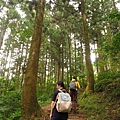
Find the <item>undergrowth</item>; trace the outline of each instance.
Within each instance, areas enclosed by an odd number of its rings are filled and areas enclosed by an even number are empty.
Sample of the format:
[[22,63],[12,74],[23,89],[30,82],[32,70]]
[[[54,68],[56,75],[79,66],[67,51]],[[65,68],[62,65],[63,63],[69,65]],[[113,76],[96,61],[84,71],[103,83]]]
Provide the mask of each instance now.
[[[12,85],[10,88],[6,90],[7,89],[2,89],[1,93],[0,102],[0,120],[20,120],[21,114],[21,99],[22,95],[21,94],[21,90],[11,89]],[[42,106],[47,104],[50,103],[51,99],[51,95],[49,91],[47,92],[46,93],[46,88],[42,89],[39,89],[37,92],[37,96],[39,105]]]
[[120,120],[120,103],[119,99],[114,98],[114,99],[108,94],[103,93],[105,92],[101,92],[99,93],[92,93],[94,94],[90,93],[92,94],[87,93],[83,93],[80,97],[79,102],[80,105],[79,110],[83,112],[84,114],[88,116],[88,120]]

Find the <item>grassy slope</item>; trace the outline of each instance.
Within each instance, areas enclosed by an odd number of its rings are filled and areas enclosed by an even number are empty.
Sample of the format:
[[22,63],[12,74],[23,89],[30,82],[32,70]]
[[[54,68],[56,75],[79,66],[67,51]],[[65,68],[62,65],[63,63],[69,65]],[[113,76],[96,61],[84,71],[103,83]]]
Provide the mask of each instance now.
[[108,95],[104,95],[103,93],[96,93],[92,94],[83,94],[81,95],[79,100],[80,106],[79,108],[81,112],[82,110],[84,113],[85,114],[88,116],[88,120],[120,120],[120,97],[118,98],[112,98]]

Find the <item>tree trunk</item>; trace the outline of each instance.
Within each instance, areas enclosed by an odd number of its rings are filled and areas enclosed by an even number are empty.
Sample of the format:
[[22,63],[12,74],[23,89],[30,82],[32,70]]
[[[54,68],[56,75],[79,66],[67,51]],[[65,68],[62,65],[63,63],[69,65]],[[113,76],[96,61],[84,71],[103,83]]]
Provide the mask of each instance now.
[[5,24],[2,24],[2,28],[0,36],[0,49],[1,49],[3,42],[4,37],[6,32],[8,23],[9,21],[9,16],[8,18],[9,15],[7,13],[7,18],[8,16],[7,20],[3,23]]
[[72,75],[71,64],[72,63],[71,60],[71,42],[70,38],[68,38],[68,42],[69,50],[68,49],[69,53],[69,58],[68,56],[69,62],[69,68],[70,74],[69,72],[70,76],[70,81],[72,79]]
[[75,65],[74,63],[75,67],[75,71],[74,74],[76,75],[77,74],[76,69],[77,64],[76,60],[77,62],[76,57],[77,59],[76,54],[76,40],[74,40],[75,51],[74,55],[75,53]]
[[[84,73],[85,69],[84,71],[85,67],[84,69],[84,57],[83,53],[84,55],[83,50],[83,42],[81,40],[80,45],[80,51],[81,61],[81,65],[82,65],[80,70],[81,70],[82,73]],[[82,80],[82,88],[85,89],[85,82],[83,77]]]
[[91,63],[90,54],[90,49],[88,35],[87,25],[86,18],[85,8],[85,4],[84,0],[81,0],[82,8],[82,13],[83,27],[83,34],[85,45],[85,53],[86,57],[85,55],[86,62],[87,74],[88,84],[86,90],[87,91],[94,91],[94,77],[93,68]]
[[22,93],[22,115],[21,120],[30,120],[31,118],[31,117],[35,116],[36,113],[39,109],[39,105],[37,100],[36,91],[37,76],[38,70],[39,53],[40,49],[41,40],[42,28],[43,18],[44,12],[45,0],[39,0],[38,3],[36,14],[36,16],[34,26],[34,30],[31,43],[30,52],[27,65],[25,76],[23,88]]
[[63,44],[62,42],[62,64],[61,62],[62,67],[62,71],[61,74],[62,72],[61,76],[61,80],[64,80],[64,52],[63,48],[64,50]]

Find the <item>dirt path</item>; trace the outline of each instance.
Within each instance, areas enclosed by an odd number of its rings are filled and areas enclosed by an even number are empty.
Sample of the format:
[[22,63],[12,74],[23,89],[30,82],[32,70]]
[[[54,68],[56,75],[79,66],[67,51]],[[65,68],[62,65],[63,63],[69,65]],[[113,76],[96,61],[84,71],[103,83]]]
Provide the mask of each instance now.
[[[69,117],[68,120],[87,120],[87,116],[85,115],[79,110],[79,111],[76,112],[78,113],[69,113]],[[46,113],[47,114],[49,115],[50,113],[50,104],[43,106],[42,108]]]

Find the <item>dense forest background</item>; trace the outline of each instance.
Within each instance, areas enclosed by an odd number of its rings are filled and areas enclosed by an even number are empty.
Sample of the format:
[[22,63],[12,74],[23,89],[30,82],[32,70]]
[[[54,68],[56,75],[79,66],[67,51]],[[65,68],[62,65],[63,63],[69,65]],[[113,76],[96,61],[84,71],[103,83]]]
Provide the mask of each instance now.
[[[21,116],[21,110],[23,120],[27,119],[34,111],[38,110],[38,106],[50,102],[53,92],[55,89],[55,85],[58,80],[63,80],[68,90],[70,80],[72,79],[72,76],[76,75],[80,83],[82,92],[103,92],[106,94],[110,94],[111,98],[120,98],[120,10],[116,6],[120,1],[118,0],[49,0],[24,0],[1,0],[0,11],[0,89],[0,106],[0,119],[6,120],[10,120],[17,119]],[[23,108],[24,104],[25,104],[32,107]],[[25,114],[29,115],[25,119]],[[30,104],[34,102],[36,104]],[[86,93],[83,95],[86,96]],[[30,111],[28,110],[33,109]]]

